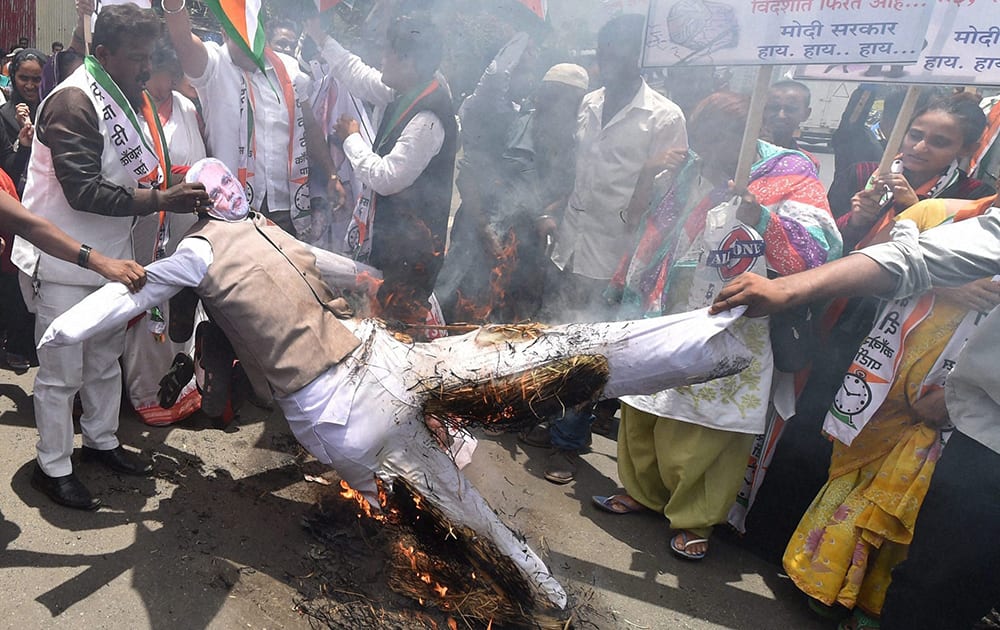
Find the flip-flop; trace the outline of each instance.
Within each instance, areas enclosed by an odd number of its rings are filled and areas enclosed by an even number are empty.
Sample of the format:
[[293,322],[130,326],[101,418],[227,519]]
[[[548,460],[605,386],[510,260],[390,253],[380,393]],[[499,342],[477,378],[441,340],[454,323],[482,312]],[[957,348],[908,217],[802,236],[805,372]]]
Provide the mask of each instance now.
[[851,617],[841,622],[838,626],[838,630],[878,630],[880,627],[880,620],[869,615],[855,607]]
[[636,506],[631,505],[620,498],[628,495],[616,495],[607,496],[593,496],[592,501],[595,506],[606,512],[619,515],[644,511],[646,508],[634,501],[634,499],[629,498]]
[[[687,560],[698,561],[703,559],[707,555],[707,550],[700,553],[695,553],[687,551],[690,546],[703,543],[708,543],[708,538],[696,538],[688,539],[689,532],[682,530],[671,539],[669,543],[670,549],[673,553],[679,557]],[[682,547],[678,548],[675,543],[680,538],[682,542]]]

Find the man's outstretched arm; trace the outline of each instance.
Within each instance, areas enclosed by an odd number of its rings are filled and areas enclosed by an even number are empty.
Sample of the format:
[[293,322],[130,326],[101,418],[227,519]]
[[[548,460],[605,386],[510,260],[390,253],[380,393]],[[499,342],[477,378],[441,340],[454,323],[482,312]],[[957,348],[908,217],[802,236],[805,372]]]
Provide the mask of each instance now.
[[190,16],[181,0],[169,0],[163,5],[165,22],[170,40],[176,51],[184,73],[189,77],[198,78],[205,74],[208,63],[208,53],[204,42],[193,32]]
[[760,275],[749,273],[739,276],[720,291],[709,311],[714,314],[742,305],[748,305],[747,316],[756,317],[767,315],[810,302],[840,297],[883,294],[892,291],[896,283],[895,276],[866,255],[854,254],[803,272],[777,278],[772,280]]
[[994,208],[984,215],[929,230],[919,235],[915,225],[908,221],[899,221],[893,229],[893,241],[869,247],[844,258],[805,272],[771,280],[744,274],[722,289],[710,311],[716,313],[741,305],[749,305],[748,316],[761,316],[813,301],[843,296],[877,295],[889,297],[904,297],[925,292],[932,286],[956,286],[990,275],[1000,273],[1000,209]]
[[133,261],[109,258],[95,250],[90,250],[85,254],[81,254],[84,245],[72,238],[51,222],[30,212],[8,193],[0,189],[0,228],[18,235],[50,255],[71,262],[83,263],[88,268],[115,282],[121,282],[128,290],[137,291],[142,287],[145,281],[145,272],[139,264]]
[[132,318],[157,305],[164,304],[184,287],[197,286],[204,277],[212,260],[211,248],[207,241],[195,238],[189,238],[182,241],[173,255],[147,265],[147,282],[141,290],[131,295],[122,284],[110,283],[96,291],[55,319],[39,340],[39,347],[44,345],[61,346],[77,344],[98,334],[125,326]]

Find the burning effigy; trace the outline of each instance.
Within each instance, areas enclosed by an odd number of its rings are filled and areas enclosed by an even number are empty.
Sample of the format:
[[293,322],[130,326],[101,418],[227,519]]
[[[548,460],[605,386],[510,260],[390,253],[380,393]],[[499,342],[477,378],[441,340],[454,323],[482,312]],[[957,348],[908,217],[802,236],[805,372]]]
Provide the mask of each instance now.
[[486,425],[512,429],[528,426],[561,409],[600,398],[655,391],[732,374],[744,368],[752,360],[749,352],[730,328],[740,323],[738,313],[710,317],[704,310],[673,316],[633,321],[555,326],[490,326],[462,335],[417,344],[402,340],[377,320],[346,321],[363,345],[346,360],[339,386],[344,398],[333,405],[346,417],[346,427],[365,425],[364,431],[344,431],[340,425],[302,423],[289,416],[290,425],[302,444],[321,460],[329,464],[374,507],[380,506],[376,477],[388,484],[404,483],[449,524],[450,531],[467,531],[494,553],[509,559],[523,585],[518,602],[519,614],[556,616],[567,606],[567,594],[538,555],[503,522],[461,472],[427,423],[433,420],[454,428]]
[[[452,431],[476,425],[511,429],[528,426],[555,412],[600,398],[647,394],[734,374],[751,364],[752,354],[742,342],[739,327],[748,325],[739,309],[710,317],[706,309],[642,320],[552,326],[492,326],[419,344],[397,334],[378,319],[344,319],[329,287],[356,288],[365,270],[355,262],[328,252],[309,249],[257,215],[218,215],[214,208],[179,243],[177,253],[147,266],[147,284],[134,295],[117,283],[104,286],[56,319],[41,338],[39,346],[80,343],[103,330],[123,325],[133,316],[191,286],[233,345],[259,394],[271,393],[297,439],[317,460],[329,466],[376,511],[380,510],[378,479],[421,499],[444,529],[474,543],[464,555],[488,584],[504,584],[520,616],[535,619],[564,617],[568,596],[541,558],[498,517],[457,466],[451,450],[441,447],[442,427]],[[271,293],[282,296],[281,308],[252,296]],[[307,337],[337,356],[336,360],[301,341]],[[231,272],[238,266],[268,270],[267,274]],[[325,331],[336,343],[316,334]],[[503,566],[503,576],[490,570]]]
[[[739,309],[712,317],[704,310],[643,320],[552,326],[490,326],[462,335],[417,343],[401,339],[379,319],[343,320],[343,324],[362,342],[334,368],[310,384],[310,397],[275,397],[295,437],[316,459],[330,466],[376,512],[381,510],[378,479],[417,497],[447,532],[459,533],[473,548],[458,555],[469,560],[468,570],[483,579],[465,584],[479,594],[494,592],[480,608],[497,619],[514,610],[501,602],[515,601],[518,619],[565,619],[568,595],[539,555],[499,517],[461,471],[430,425],[436,423],[449,427],[491,426],[512,429],[531,425],[554,412],[599,398],[651,393],[729,375],[744,369],[753,359],[736,330],[745,323]],[[56,320],[46,335],[46,342],[65,343],[100,325],[112,325],[108,316],[110,288],[100,290]],[[505,584],[502,596],[482,584]],[[414,596],[428,602],[434,590]],[[462,589],[439,581],[454,594]],[[490,573],[502,565],[504,578]],[[138,298],[125,294],[119,297],[130,302]],[[455,601],[440,595],[441,605]]]

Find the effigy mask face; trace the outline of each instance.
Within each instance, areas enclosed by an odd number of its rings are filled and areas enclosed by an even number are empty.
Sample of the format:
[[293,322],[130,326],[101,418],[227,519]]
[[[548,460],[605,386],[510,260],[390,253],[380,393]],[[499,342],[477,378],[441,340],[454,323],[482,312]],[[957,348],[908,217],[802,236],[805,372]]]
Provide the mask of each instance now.
[[189,183],[198,182],[203,183],[212,201],[212,206],[207,210],[207,214],[213,218],[228,222],[236,222],[244,220],[250,211],[244,188],[237,177],[220,161],[214,158],[205,158],[195,163],[189,170],[184,179]]

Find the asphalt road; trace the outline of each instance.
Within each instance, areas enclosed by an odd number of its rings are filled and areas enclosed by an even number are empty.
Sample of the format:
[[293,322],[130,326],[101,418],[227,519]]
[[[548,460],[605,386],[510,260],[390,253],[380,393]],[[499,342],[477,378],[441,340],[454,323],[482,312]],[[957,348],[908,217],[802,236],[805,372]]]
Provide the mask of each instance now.
[[[20,377],[0,371],[0,480],[0,628],[138,629],[146,628],[310,628],[308,620],[293,610],[316,543],[298,524],[324,487],[303,480],[307,473],[337,481],[334,474],[301,455],[278,413],[268,415],[250,408],[229,433],[214,429],[206,418],[196,416],[175,427],[157,429],[144,426],[129,412],[123,414],[119,435],[124,443],[155,457],[156,478],[144,480],[120,477],[90,466],[77,467],[84,481],[103,496],[107,506],[96,513],[69,511],[50,503],[28,485],[36,441],[30,395],[33,372]],[[510,435],[482,439],[467,473],[493,506],[545,556],[554,572],[585,611],[583,627],[617,629],[691,628],[794,629],[833,628],[809,613],[804,599],[778,569],[721,539],[713,539],[708,558],[700,563],[683,562],[668,553],[669,531],[664,520],[653,513],[618,516],[597,511],[589,497],[617,489],[615,441],[597,435],[574,483],[558,487],[541,478],[546,452],[521,445]]]

